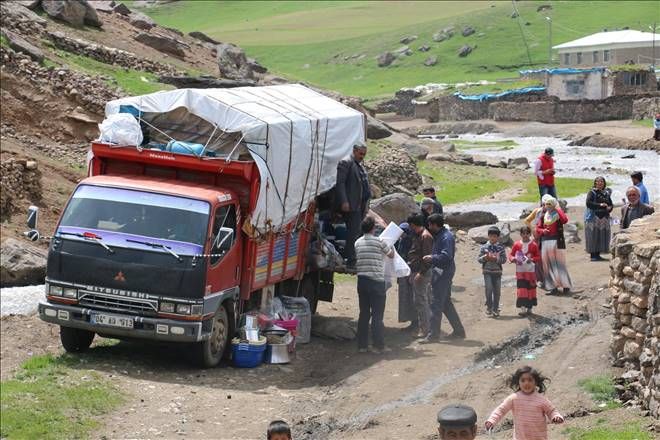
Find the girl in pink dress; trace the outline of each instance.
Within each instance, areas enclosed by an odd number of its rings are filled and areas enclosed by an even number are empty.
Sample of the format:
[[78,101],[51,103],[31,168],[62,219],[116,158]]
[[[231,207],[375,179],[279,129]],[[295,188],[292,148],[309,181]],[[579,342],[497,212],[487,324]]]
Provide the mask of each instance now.
[[531,228],[528,226],[523,226],[520,231],[521,239],[513,244],[509,257],[509,261],[516,264],[516,278],[517,282],[516,303],[516,307],[521,309],[519,316],[525,316],[531,314],[532,307],[537,305],[536,284],[536,270],[535,266],[540,263],[541,256],[536,243],[531,238]]
[[548,420],[554,423],[563,423],[564,419],[551,402],[542,394],[545,390],[545,383],[547,379],[529,365],[516,370],[511,379],[510,385],[516,392],[508,396],[492,413],[485,423],[486,429],[490,431],[508,412],[512,411],[514,422],[514,431],[513,440],[547,440],[547,424]]

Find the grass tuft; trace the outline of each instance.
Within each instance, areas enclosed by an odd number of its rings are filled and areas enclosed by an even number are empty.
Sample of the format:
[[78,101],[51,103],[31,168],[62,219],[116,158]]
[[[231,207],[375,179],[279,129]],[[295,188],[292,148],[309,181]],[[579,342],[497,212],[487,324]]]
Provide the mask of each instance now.
[[[586,194],[592,186],[593,182],[592,179],[559,177],[555,177],[555,183],[558,196],[563,199],[568,198],[575,197],[581,194]],[[514,199],[514,201],[529,202],[538,202],[540,198],[538,190],[538,185],[535,176],[530,176],[525,185],[525,192]]]
[[431,179],[436,187],[436,194],[443,205],[457,203],[476,199],[499,191],[508,187],[509,183],[501,179],[496,178],[491,170],[485,167],[476,167],[469,165],[450,164],[449,166],[440,162],[429,160],[418,161],[418,169],[421,175]]
[[605,404],[604,409],[610,409],[619,407],[622,405],[615,400],[616,396],[616,391],[611,377],[604,375],[598,375],[578,381],[578,385],[591,395],[592,399],[599,404]]
[[94,59],[60,50],[55,50],[56,54],[71,68],[92,75],[98,75],[103,77],[110,78],[105,80],[108,85],[112,87],[119,87],[129,94],[134,95],[139,95],[151,93],[162,90],[166,90],[173,89],[173,86],[159,83],[156,75],[147,72],[124,68],[103,63]]
[[34,356],[25,362],[12,380],[3,381],[0,390],[0,401],[2,420],[0,427],[0,437],[5,438],[28,439],[35,438],[44,439],[85,438],[99,425],[96,418],[115,408],[123,401],[123,397],[115,387],[95,372],[77,368],[81,362],[75,357],[70,355],[55,356],[54,355]]
[[643,430],[638,424],[629,424],[621,429],[599,428],[586,429],[578,428],[568,428],[562,433],[569,435],[569,440],[651,440],[652,438],[650,433]]

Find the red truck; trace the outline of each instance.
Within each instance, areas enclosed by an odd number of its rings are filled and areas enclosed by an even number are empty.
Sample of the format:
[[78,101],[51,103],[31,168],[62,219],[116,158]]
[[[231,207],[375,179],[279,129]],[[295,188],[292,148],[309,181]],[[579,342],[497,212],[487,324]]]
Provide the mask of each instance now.
[[307,296],[313,305],[317,299],[332,300],[332,274],[308,270],[306,258],[315,222],[316,197],[299,209],[293,218],[268,230],[252,227],[251,221],[257,209],[261,189],[266,180],[254,160],[226,160],[163,150],[96,142],[91,145],[93,156],[88,177],[79,183],[63,212],[49,247],[46,282],[46,298],[38,307],[40,319],[61,326],[61,343],[68,352],[86,351],[96,334],[104,337],[139,338],[191,344],[191,352],[203,367],[216,366],[225,354],[241,313],[259,306],[264,292]]

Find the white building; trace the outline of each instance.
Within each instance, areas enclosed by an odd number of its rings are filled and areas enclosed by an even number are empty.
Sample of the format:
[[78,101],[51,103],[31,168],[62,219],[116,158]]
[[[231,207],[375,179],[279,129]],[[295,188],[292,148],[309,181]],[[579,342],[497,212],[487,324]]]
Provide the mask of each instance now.
[[559,52],[561,67],[589,67],[628,64],[637,64],[656,65],[660,63],[660,34],[630,30],[601,32],[552,47]]

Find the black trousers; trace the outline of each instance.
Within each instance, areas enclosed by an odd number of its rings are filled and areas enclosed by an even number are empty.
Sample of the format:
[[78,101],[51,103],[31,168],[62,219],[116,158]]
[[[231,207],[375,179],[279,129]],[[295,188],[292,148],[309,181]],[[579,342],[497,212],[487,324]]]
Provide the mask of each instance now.
[[432,281],[432,288],[431,311],[430,337],[440,337],[441,322],[443,313],[446,316],[455,334],[464,335],[465,331],[455,307],[451,299],[451,295],[452,277],[440,277]]
[[368,348],[368,341],[369,325],[371,320],[371,329],[373,344],[374,348],[381,349],[384,347],[384,329],[383,318],[386,300],[385,281],[377,281],[364,276],[358,276],[357,286],[359,301],[359,313],[357,337],[359,349]]
[[344,255],[349,265],[354,265],[356,261],[356,255],[354,246],[356,241],[361,235],[361,223],[363,219],[363,215],[362,211],[351,211],[342,213],[347,230],[346,243],[344,250]]

